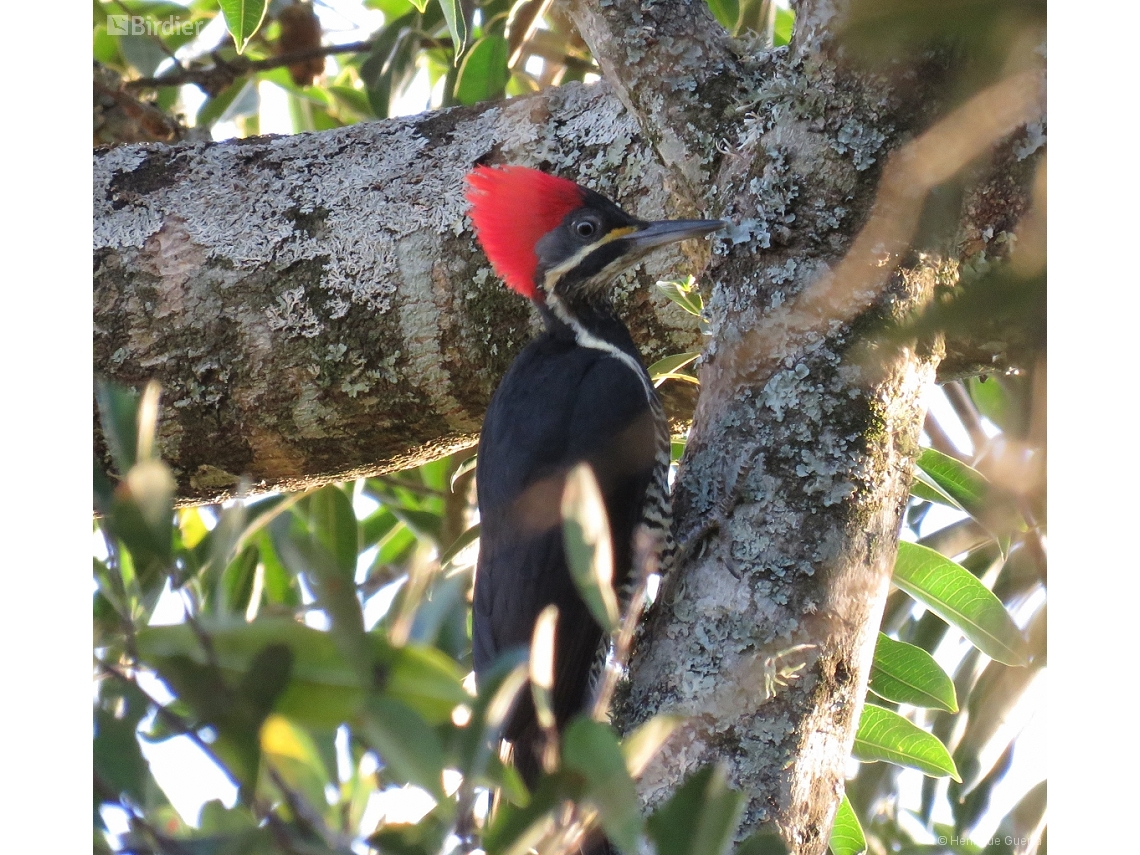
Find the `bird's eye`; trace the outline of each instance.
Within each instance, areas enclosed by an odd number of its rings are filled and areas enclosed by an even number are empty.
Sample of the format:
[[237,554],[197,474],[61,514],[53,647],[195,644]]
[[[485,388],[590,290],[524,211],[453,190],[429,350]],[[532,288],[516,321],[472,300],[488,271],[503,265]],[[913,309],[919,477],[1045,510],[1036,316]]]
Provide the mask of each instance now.
[[574,227],[576,233],[579,237],[586,238],[592,237],[595,233],[596,227],[594,223],[588,220],[583,220],[576,223]]

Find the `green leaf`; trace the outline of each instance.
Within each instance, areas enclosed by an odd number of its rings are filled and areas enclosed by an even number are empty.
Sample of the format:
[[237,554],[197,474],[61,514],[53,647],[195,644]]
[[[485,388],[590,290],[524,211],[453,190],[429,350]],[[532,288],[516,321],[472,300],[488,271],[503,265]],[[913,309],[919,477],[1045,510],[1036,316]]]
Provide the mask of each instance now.
[[458,65],[468,43],[469,35],[466,17],[460,0],[438,0],[455,47],[454,54],[454,63]]
[[859,855],[867,850],[867,842],[857,816],[846,794],[845,794],[838,807],[831,833],[829,845],[833,855]]
[[720,855],[728,851],[744,804],[744,794],[729,789],[724,769],[718,765],[707,765],[689,777],[666,803],[657,809],[647,820],[647,829],[657,848],[658,855]]
[[941,709],[951,713],[957,712],[958,707],[952,679],[940,668],[931,655],[919,647],[892,639],[880,632],[871,669],[869,689],[886,700],[922,707]]
[[247,612],[259,561],[259,551],[256,545],[250,544],[226,567],[218,586],[218,611],[223,612],[230,612],[243,615]]
[[[455,86],[455,96],[459,103],[467,105],[502,97],[510,74],[507,64],[509,56],[509,46],[506,38],[496,33],[478,39],[467,53],[461,64]],[[442,0],[446,7],[447,0]]]
[[700,317],[703,311],[703,300],[694,278],[690,275],[683,279],[658,281],[657,286],[668,298],[690,314]]
[[453,561],[456,557],[461,552],[474,542],[479,539],[481,530],[480,524],[476,523],[461,534],[456,539],[441,555],[439,559],[440,568],[445,567]]
[[[257,650],[242,671],[227,678],[222,669],[214,666],[205,654],[205,665],[184,654],[176,654],[165,659],[157,670],[171,690],[194,711],[197,723],[211,726],[216,733],[210,748],[239,784],[239,798],[248,805],[256,792],[260,762],[259,730],[289,682],[294,656],[289,646],[272,642]],[[204,654],[203,646],[194,635],[198,649]]]
[[133,683],[124,683],[116,678],[106,677],[99,685],[99,692],[94,711],[93,769],[117,794],[125,794],[138,804],[145,802],[150,769],[139,748],[136,729],[148,710],[148,700]]
[[708,6],[716,20],[731,34],[735,34],[740,14],[740,6],[738,0],[706,0]]
[[386,17],[386,24],[374,41],[371,51],[360,67],[360,77],[366,88],[369,103],[374,113],[381,118],[388,117],[390,102],[394,92],[400,88],[407,76],[410,64],[414,62],[419,41],[411,33],[417,16],[415,12],[409,12],[401,17]]
[[250,40],[260,27],[265,15],[268,5],[267,0],[218,0],[224,16],[227,27],[233,38],[238,54],[242,53]]
[[359,533],[360,545],[362,550],[370,548],[390,533],[400,522],[386,507],[380,506],[366,518],[359,522]]
[[987,377],[970,377],[965,380],[968,392],[981,414],[1005,432],[1019,438],[1023,438],[1028,430],[1032,396],[1031,378],[1023,376],[1011,377],[991,376]]
[[679,373],[680,369],[694,361],[702,354],[698,351],[687,352],[666,357],[654,363],[647,370],[655,387],[659,387],[666,379],[676,379],[692,383],[699,384],[698,380],[693,376]]
[[304,503],[308,511],[308,523],[315,541],[325,548],[335,559],[336,568],[343,577],[350,580],[355,578],[358,553],[358,527],[351,500],[342,489],[330,484],[318,490],[306,499]]
[[564,768],[578,772],[587,780],[585,794],[597,807],[602,825],[609,839],[628,855],[636,855],[641,828],[641,819],[636,788],[628,772],[617,738],[609,726],[580,715],[572,721],[563,734],[562,761]]
[[931,448],[925,448],[916,461],[916,465],[936,487],[957,505],[997,535],[1005,535],[1019,525],[1020,517],[1007,498],[994,489],[983,475],[965,463]]
[[422,787],[440,801],[445,798],[442,786],[442,771],[445,763],[443,746],[436,732],[409,706],[393,698],[375,697],[369,699],[361,715],[359,723],[360,733],[378,753],[388,773],[394,780],[415,784]]
[[588,464],[583,463],[576,466],[567,476],[561,503],[563,522],[563,542],[573,581],[594,618],[607,633],[616,630],[620,617],[616,597],[612,586],[613,572],[613,559],[608,521],[602,495],[596,479]]
[[[347,661],[330,634],[307,627],[288,618],[262,618],[252,623],[232,620],[200,621],[210,640],[223,675],[234,684],[247,673],[256,655],[269,644],[283,644],[293,652],[293,665],[287,686],[274,705],[274,710],[304,726],[320,730],[337,726],[357,716],[365,697],[355,664]],[[392,648],[383,637],[373,634],[367,636],[372,649],[371,660],[377,663],[384,678],[383,694],[404,702],[433,724],[448,720],[455,705],[470,701],[457,663],[436,650],[411,646]],[[137,644],[141,660],[165,678],[173,661],[181,656],[204,666],[208,660],[190,625],[147,627],[138,633]]]
[[780,7],[776,8],[775,23],[773,35],[773,47],[778,47],[789,44],[792,36],[795,18],[795,13],[793,10]]
[[914,478],[910,491],[911,495],[919,499],[944,505],[962,511],[961,506],[924,471],[920,468],[916,467],[914,471]]
[[248,82],[245,77],[241,77],[215,95],[206,99],[199,108],[195,118],[195,126],[201,128],[208,128],[213,126],[230,107],[244,89]]
[[395,504],[388,505],[391,512],[415,534],[422,539],[427,538],[438,544],[442,529],[442,519],[440,514],[429,511],[403,507]]
[[[364,6],[382,11],[386,24],[409,13],[414,5],[410,0],[364,0]],[[416,4],[415,8],[422,12],[424,8]],[[421,1],[426,8],[426,0]]]
[[[330,506],[337,501],[326,496],[314,513],[312,504],[296,508],[294,513],[279,516],[269,526],[276,552],[285,566],[294,573],[303,576],[311,587],[318,603],[329,619],[331,634],[349,662],[355,665],[362,686],[369,685],[372,679],[370,647],[365,635],[362,607],[356,593],[353,566],[348,566],[348,551],[343,541],[350,536],[331,517],[337,516]],[[343,496],[335,487],[325,487],[318,494],[330,489]],[[306,515],[312,528],[306,528],[303,524]],[[342,554],[334,556],[330,545]],[[355,544],[355,532],[350,537]]]
[[[305,730],[281,715],[271,713],[262,724],[259,733],[260,748],[263,760],[270,765],[290,790],[301,795],[311,807],[319,809],[326,805],[325,788],[331,782],[329,772],[312,737]],[[277,787],[267,787],[270,793],[276,793]]]
[[853,754],[857,759],[866,762],[883,761],[918,770],[933,777],[949,776],[960,781],[956,767],[947,749],[936,737],[894,712],[871,704],[865,704],[855,739]]
[[970,642],[991,658],[1009,665],[1025,665],[1028,660],[1026,640],[997,597],[965,568],[929,548],[908,542],[901,542],[892,580],[898,587],[943,619],[960,630]]
[[637,729],[622,740],[622,751],[630,776],[636,778],[640,776],[648,764],[684,719],[680,716],[657,714],[641,725]]
[[137,414],[139,406],[140,396],[130,389],[97,377],[95,384],[95,394],[100,416],[100,425],[114,464],[119,474],[124,475],[137,461],[138,428]]

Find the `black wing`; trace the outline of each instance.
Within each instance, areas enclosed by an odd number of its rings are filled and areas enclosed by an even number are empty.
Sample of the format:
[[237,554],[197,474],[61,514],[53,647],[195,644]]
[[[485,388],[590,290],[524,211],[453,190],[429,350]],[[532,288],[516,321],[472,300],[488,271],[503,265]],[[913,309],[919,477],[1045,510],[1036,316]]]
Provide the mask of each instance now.
[[[630,570],[632,533],[639,520],[655,460],[655,430],[645,382],[625,362],[599,351],[540,338],[521,354],[493,398],[480,439],[477,476],[481,523],[481,548],[476,578],[473,623],[474,656],[477,679],[502,651],[529,645],[536,617],[548,603],[558,605],[560,614],[555,651],[554,709],[559,726],[582,708],[587,699],[589,673],[601,639],[601,630],[578,595],[568,569],[562,543],[560,504],[565,475],[582,460],[592,465],[604,496],[614,542],[615,586],[623,584]],[[533,706],[527,694],[514,713],[504,736],[516,742],[535,732]]]

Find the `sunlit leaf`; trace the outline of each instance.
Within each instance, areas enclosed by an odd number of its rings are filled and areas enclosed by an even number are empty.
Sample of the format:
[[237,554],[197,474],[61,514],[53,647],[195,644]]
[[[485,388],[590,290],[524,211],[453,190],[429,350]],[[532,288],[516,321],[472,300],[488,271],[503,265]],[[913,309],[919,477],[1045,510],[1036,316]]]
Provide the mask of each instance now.
[[575,467],[567,477],[562,499],[563,538],[567,559],[574,582],[593,616],[607,633],[618,627],[619,611],[612,584],[613,574],[613,559],[609,526],[603,498],[595,477],[588,465],[583,463]]
[[477,523],[464,531],[440,556],[439,561],[441,567],[445,567],[449,564],[463,551],[480,537],[481,529],[480,524]]
[[330,775],[311,736],[302,728],[280,714],[270,714],[262,724],[259,733],[262,756],[289,789],[305,798],[311,807],[320,808],[326,803],[324,789],[330,780]]
[[832,855],[859,855],[867,850],[867,842],[857,816],[847,796],[845,794],[838,807],[831,833],[829,844]]
[[933,448],[924,448],[915,464],[921,472],[958,506],[996,534],[1004,535],[1018,524],[1019,517],[1007,498],[994,489],[983,475],[968,465]]
[[[490,99],[501,98],[510,75],[507,64],[509,52],[507,40],[502,35],[492,34],[483,37],[474,42],[464,58],[460,67],[455,89],[455,96],[459,103],[470,105]],[[446,6],[449,0],[441,0]]]
[[918,770],[933,777],[949,776],[960,781],[956,767],[947,749],[936,737],[894,712],[871,704],[865,704],[855,739],[853,755],[864,762],[883,761]]
[[224,16],[227,27],[234,41],[238,53],[241,54],[251,39],[260,27],[265,15],[268,5],[267,0],[218,0]]
[[699,351],[693,351],[674,355],[661,359],[649,366],[648,373],[655,387],[659,387],[666,379],[676,379],[696,384],[699,382],[695,377],[680,373],[680,369],[694,361],[701,355]]
[[735,34],[740,14],[740,5],[738,0],[706,0],[708,7],[718,22],[731,34]]
[[891,701],[955,712],[958,708],[952,680],[938,665],[930,654],[919,647],[892,639],[880,632],[876,647],[868,688],[877,695]]
[[551,696],[554,684],[555,642],[559,611],[556,605],[550,604],[540,612],[535,622],[530,650],[529,673],[536,717],[540,726],[548,730],[555,727],[555,718]]
[[468,44],[469,34],[466,17],[460,0],[438,0],[440,5],[455,47],[454,56],[454,61],[457,66]]
[[658,281],[657,286],[668,298],[690,314],[700,317],[703,311],[703,300],[694,278],[690,275],[683,279],[676,280]]
[[622,750],[629,773],[634,778],[639,777],[652,759],[679,725],[684,721],[683,717],[663,714],[655,715],[622,740]]
[[977,647],[992,658],[1010,665],[1024,665],[1028,661],[1025,638],[999,600],[972,574],[960,565],[932,550],[914,543],[902,542],[899,547],[893,578],[895,584],[944,620],[957,628]]
[[773,46],[778,47],[789,44],[792,36],[795,18],[795,14],[793,10],[777,6],[773,36]]

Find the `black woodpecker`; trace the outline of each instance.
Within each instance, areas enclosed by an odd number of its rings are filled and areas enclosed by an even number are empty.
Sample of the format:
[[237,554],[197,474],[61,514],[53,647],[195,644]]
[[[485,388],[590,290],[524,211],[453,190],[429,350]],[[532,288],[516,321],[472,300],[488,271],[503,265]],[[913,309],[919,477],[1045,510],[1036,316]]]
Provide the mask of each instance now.
[[[647,222],[627,214],[610,200],[569,180],[521,167],[477,167],[467,178],[470,213],[479,241],[495,270],[511,289],[532,300],[546,328],[515,360],[491,400],[478,445],[477,488],[481,522],[481,544],[475,580],[473,627],[474,667],[478,683],[502,651],[529,646],[537,616],[549,603],[558,606],[552,703],[558,729],[589,705],[600,650],[604,652],[602,630],[575,589],[564,552],[560,508],[566,474],[583,460],[591,466],[602,491],[612,537],[615,589],[621,594],[631,573],[633,536],[640,525],[651,528],[666,561],[672,548],[668,486],[669,434],[662,406],[627,328],[615,313],[609,293],[615,276],[657,246],[708,234],[722,227],[722,221],[690,220]],[[504,738],[512,743],[514,765],[532,790],[541,769],[542,736],[529,692],[523,694],[506,725]]]

